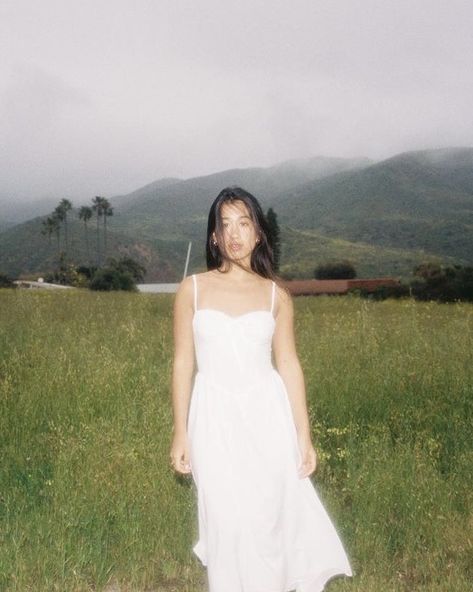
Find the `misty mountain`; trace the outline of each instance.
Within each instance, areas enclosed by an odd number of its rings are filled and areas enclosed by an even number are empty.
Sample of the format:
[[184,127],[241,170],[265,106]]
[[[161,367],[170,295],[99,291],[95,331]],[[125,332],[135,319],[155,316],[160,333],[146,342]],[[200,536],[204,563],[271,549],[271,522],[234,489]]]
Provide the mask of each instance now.
[[13,222],[8,220],[4,220],[0,219],[0,233],[5,230],[16,225],[16,222]]
[[125,233],[138,233],[142,237],[152,241],[156,237],[163,239],[174,240],[177,236],[201,240],[202,232],[202,224],[206,224],[208,212],[211,204],[220,191],[226,186],[239,185],[255,195],[263,205],[269,204],[273,197],[311,180],[320,179],[337,171],[358,169],[369,165],[371,161],[365,158],[349,159],[321,157],[287,161],[267,168],[259,167],[243,169],[234,169],[172,183],[158,187],[150,185],[130,194],[130,201],[123,199],[115,209],[114,227]]
[[274,198],[272,205],[286,224],[302,229],[312,229],[331,237],[343,237],[348,240],[383,246],[423,249],[437,255],[446,255],[466,261],[471,261],[473,256],[473,148],[453,148],[437,150],[407,152],[360,170],[345,172],[304,184]]
[[151,195],[157,195],[159,191],[180,182],[182,179],[174,178],[163,178],[146,185],[128,194],[117,196],[112,196],[109,200],[113,207],[122,209],[123,211],[132,207],[137,199],[144,197],[148,197]]
[[51,198],[43,198],[38,200],[20,201],[14,197],[4,195],[0,195],[0,232],[6,228],[10,227],[38,216],[49,214],[56,206],[61,201]]
[[[235,169],[186,180],[162,179],[139,189],[128,195],[111,198],[115,214],[107,220],[109,252],[116,256],[126,253],[140,261],[148,270],[146,281],[179,281],[182,275],[188,241],[193,240],[189,269],[205,269],[204,241],[209,207],[220,190],[229,185],[240,185],[257,196],[264,210],[272,206],[277,213],[282,233],[282,272],[289,277],[311,277],[317,264],[336,258],[352,259],[360,276],[370,277],[389,274],[404,276],[410,274],[414,265],[423,261],[471,263],[473,250],[473,148],[453,148],[445,150],[407,152],[377,163],[362,159],[334,159],[321,157],[289,161],[265,168]],[[40,234],[41,218],[0,232],[0,271],[12,274],[39,272],[54,265],[57,258],[54,236],[49,245],[47,238]],[[84,224],[72,217],[70,222],[71,254],[76,261],[85,261]],[[95,219],[89,222],[89,242],[93,253],[95,246]]]

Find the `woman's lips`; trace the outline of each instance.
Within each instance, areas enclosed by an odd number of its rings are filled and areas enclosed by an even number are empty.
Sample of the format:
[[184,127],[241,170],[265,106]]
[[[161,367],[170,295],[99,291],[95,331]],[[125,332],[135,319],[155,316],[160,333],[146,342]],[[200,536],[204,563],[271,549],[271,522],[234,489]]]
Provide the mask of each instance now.
[[230,246],[231,249],[235,251],[239,250],[241,247],[241,245],[236,243],[231,243]]

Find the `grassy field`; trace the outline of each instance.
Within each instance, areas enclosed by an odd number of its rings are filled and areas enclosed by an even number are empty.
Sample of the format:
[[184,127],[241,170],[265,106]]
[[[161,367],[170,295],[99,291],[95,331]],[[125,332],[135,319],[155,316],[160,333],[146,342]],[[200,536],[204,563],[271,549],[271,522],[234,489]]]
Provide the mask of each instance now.
[[[103,590],[154,592],[198,592],[204,589],[205,571],[190,549],[197,536],[195,488],[190,477],[177,477],[170,468],[168,458],[172,423],[170,392],[172,341],[172,295],[10,290],[0,290],[0,591],[62,591]],[[295,298],[297,344],[305,373],[314,444],[319,454],[319,465],[312,479],[340,534],[355,571],[355,578],[334,578],[327,586],[328,592],[467,592],[473,578],[473,433],[473,304],[443,305],[405,301],[368,302],[354,297]]]

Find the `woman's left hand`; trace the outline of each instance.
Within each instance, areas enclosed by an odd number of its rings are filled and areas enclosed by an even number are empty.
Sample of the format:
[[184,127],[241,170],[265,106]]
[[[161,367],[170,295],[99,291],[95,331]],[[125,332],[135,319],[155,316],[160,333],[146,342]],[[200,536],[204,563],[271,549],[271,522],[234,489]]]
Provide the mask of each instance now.
[[300,479],[307,477],[314,472],[316,467],[317,461],[317,457],[316,452],[313,445],[311,441],[307,439],[303,439],[302,441],[299,441],[299,448],[301,455],[301,462],[298,468],[299,476]]

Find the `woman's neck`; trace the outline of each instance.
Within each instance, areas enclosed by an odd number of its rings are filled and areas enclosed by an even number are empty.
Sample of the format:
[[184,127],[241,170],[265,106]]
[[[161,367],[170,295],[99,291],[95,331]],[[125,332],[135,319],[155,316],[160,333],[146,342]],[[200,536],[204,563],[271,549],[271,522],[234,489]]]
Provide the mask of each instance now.
[[[233,281],[237,282],[241,282],[247,280],[251,277],[255,275],[255,272],[250,268],[243,268],[237,265],[230,264],[230,269],[223,274]],[[216,270],[216,273],[223,275],[220,271]],[[220,269],[223,271],[226,269],[222,266]]]

